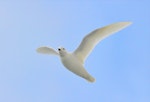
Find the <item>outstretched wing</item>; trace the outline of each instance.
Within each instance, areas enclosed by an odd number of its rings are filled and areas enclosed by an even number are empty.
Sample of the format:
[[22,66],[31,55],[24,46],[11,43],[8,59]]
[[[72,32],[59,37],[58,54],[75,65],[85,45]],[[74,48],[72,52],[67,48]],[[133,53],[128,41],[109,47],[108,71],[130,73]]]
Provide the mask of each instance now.
[[119,23],[115,23],[101,28],[95,30],[83,38],[82,42],[81,43],[78,48],[74,51],[74,55],[76,55],[83,64],[85,60],[90,53],[97,44],[100,41],[110,35],[118,31],[119,31],[124,28],[131,24],[131,22],[117,22]]
[[52,48],[44,46],[45,47],[41,47],[37,48],[36,52],[37,51],[39,53],[46,54],[59,55],[59,53]]

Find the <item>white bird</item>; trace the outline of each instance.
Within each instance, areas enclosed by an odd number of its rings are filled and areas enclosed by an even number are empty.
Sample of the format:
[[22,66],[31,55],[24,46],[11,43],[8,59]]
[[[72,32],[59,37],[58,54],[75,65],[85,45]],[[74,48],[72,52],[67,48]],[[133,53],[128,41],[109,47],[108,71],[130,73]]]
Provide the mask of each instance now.
[[61,61],[66,68],[77,75],[85,79],[90,82],[94,82],[96,80],[85,70],[84,65],[84,63],[86,59],[91,52],[94,48],[101,40],[114,33],[121,30],[122,29],[130,25],[132,23],[130,22],[120,22],[116,23],[100,28],[97,29],[85,36],[82,41],[78,48],[73,52],[71,53],[67,52],[64,47],[58,48],[58,52],[56,51],[52,48],[44,46],[45,47],[39,47],[37,50],[37,52],[45,54],[52,54],[60,57]]

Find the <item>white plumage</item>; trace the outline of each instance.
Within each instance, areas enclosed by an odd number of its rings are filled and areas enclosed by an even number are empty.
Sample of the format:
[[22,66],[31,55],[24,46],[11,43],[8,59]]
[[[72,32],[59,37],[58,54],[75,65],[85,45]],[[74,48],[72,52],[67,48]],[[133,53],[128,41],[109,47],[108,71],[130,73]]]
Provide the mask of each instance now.
[[91,53],[93,49],[101,40],[114,33],[119,31],[124,28],[130,25],[132,23],[130,22],[119,22],[100,28],[95,30],[89,34],[84,37],[81,43],[77,49],[74,52],[70,53],[65,50],[65,48],[61,47],[62,48],[58,48],[58,52],[53,49],[54,48],[46,47],[41,47],[37,49],[37,52],[45,54],[51,54],[56,55],[60,57],[61,61],[66,68],[77,75],[84,78],[90,82],[94,82],[96,80],[85,70],[84,65],[84,63],[89,54]]

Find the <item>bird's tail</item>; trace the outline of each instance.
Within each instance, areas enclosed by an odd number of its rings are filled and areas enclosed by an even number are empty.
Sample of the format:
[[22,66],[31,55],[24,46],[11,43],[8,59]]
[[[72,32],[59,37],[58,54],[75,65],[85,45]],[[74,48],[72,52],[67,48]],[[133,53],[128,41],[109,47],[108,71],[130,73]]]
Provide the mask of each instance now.
[[88,81],[92,83],[95,82],[95,78],[93,78],[93,77],[89,75],[86,79]]

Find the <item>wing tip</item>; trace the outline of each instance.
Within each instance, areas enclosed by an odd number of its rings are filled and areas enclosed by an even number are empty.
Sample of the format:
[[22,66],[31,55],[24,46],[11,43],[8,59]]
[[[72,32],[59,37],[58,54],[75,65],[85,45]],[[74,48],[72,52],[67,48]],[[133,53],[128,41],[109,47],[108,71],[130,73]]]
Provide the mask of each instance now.
[[132,24],[134,22],[128,21],[124,22],[118,22],[121,23],[127,26]]
[[40,53],[40,48],[38,48],[37,47],[36,52]]
[[48,48],[45,46],[43,46],[36,49],[37,54],[38,53],[45,54],[47,54],[47,51],[45,51],[45,48]]
[[36,49],[36,52],[41,53],[41,50],[43,50],[43,47],[40,47]]

